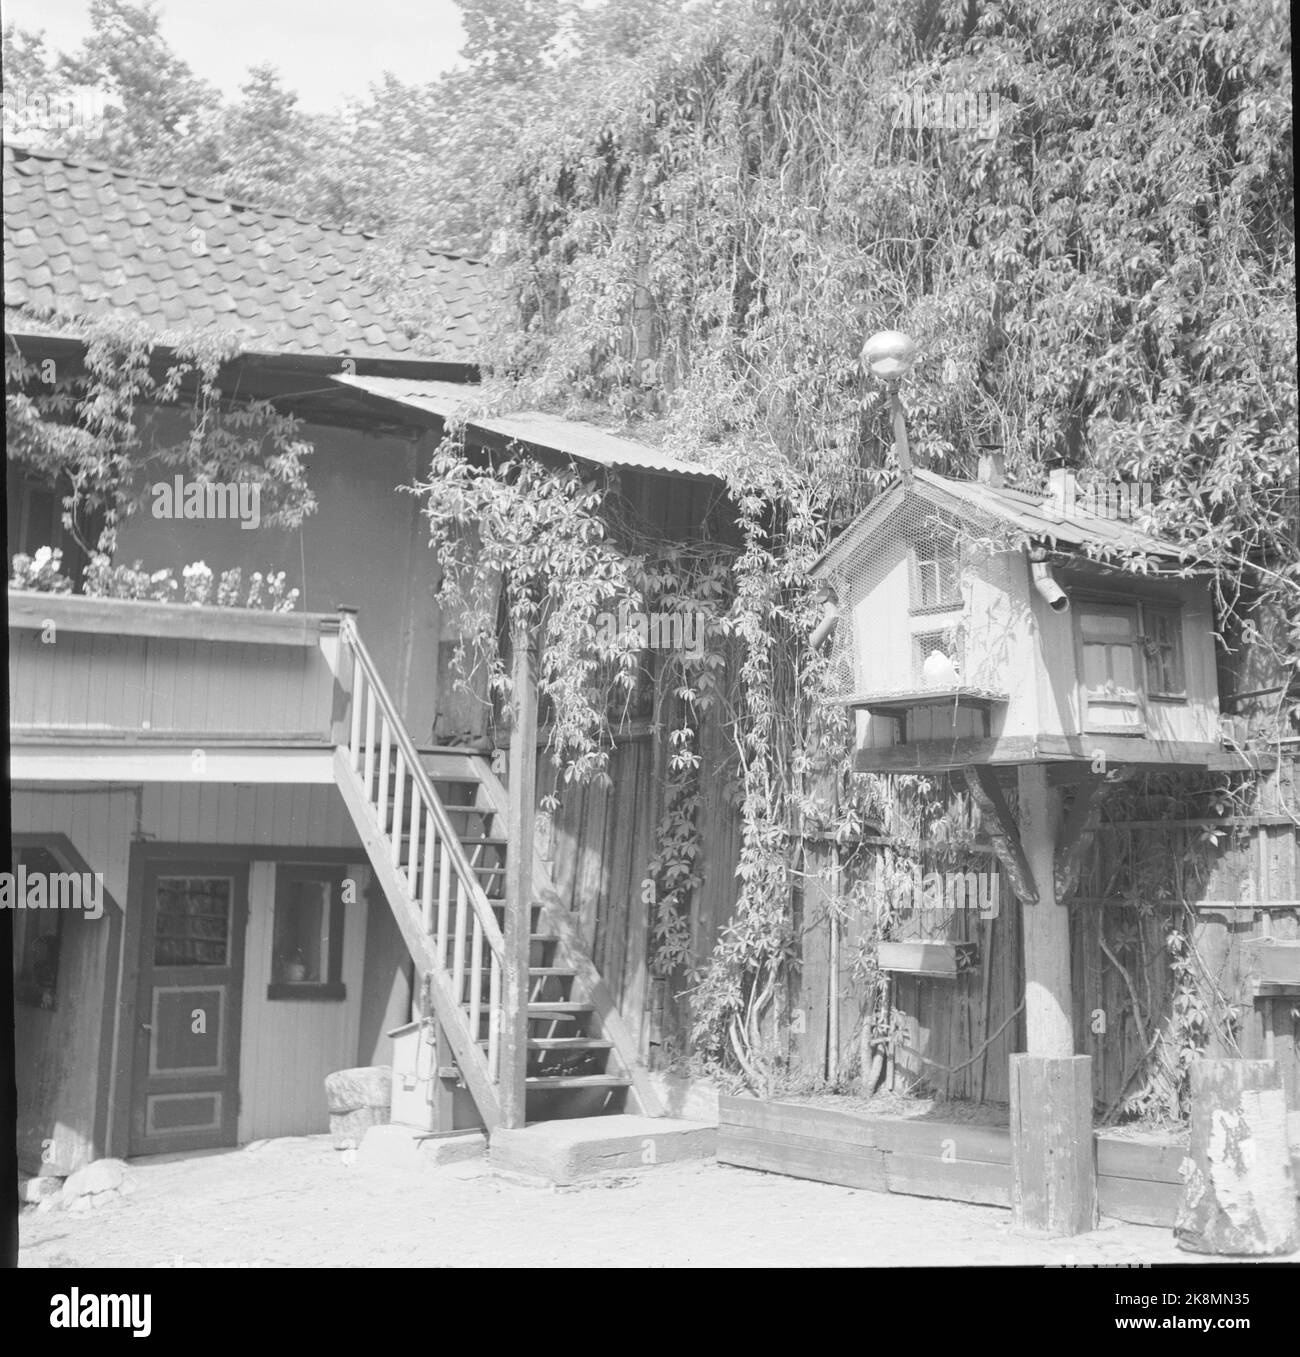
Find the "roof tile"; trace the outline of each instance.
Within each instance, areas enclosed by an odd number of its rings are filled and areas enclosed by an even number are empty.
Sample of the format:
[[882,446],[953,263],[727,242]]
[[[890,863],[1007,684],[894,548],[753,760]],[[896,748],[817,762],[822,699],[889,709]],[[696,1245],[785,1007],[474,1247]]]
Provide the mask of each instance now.
[[[4,165],[7,306],[39,305],[74,314],[127,313],[175,326],[209,325],[237,331],[254,347],[289,352],[411,357],[473,363],[481,331],[477,314],[485,302],[484,269],[478,261],[426,251],[410,261],[397,284],[433,286],[444,301],[442,331],[435,342],[412,343],[383,296],[377,280],[362,269],[372,237],[353,229],[299,221],[289,216],[105,168],[6,145]],[[204,254],[195,254],[196,229],[203,232]]]

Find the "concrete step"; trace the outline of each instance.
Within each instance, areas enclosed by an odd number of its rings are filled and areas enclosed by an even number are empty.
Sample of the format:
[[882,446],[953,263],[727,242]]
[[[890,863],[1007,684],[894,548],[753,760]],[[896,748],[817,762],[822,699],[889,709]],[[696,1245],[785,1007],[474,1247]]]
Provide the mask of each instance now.
[[490,1137],[488,1159],[492,1167],[543,1179],[560,1186],[614,1172],[626,1172],[669,1163],[712,1158],[716,1150],[716,1127],[699,1122],[619,1114],[537,1122],[518,1130],[495,1130]]

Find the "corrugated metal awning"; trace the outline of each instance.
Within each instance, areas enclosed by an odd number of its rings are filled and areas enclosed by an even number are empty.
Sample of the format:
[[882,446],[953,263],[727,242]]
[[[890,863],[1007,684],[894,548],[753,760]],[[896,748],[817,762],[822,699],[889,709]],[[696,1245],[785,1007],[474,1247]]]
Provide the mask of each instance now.
[[337,375],[332,380],[383,400],[445,420],[465,419],[467,432],[491,435],[607,467],[629,469],[701,481],[720,482],[721,478],[700,466],[670,456],[642,442],[609,433],[597,426],[537,411],[515,412],[503,415],[465,417],[479,391],[476,387],[442,381],[381,377]]

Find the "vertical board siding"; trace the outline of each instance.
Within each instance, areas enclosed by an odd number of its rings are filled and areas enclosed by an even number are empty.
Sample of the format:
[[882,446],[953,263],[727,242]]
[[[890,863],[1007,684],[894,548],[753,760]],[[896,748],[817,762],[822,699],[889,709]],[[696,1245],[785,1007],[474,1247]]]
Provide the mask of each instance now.
[[329,1130],[329,1117],[323,1082],[326,1075],[353,1063],[358,1041],[368,905],[363,886],[368,871],[359,864],[348,866],[347,875],[358,883],[356,903],[345,907],[342,976],[347,992],[344,1001],[269,1000],[266,996],[271,977],[272,933],[276,863],[254,861],[250,871],[249,910],[241,1025],[239,1142],[243,1143],[268,1137],[317,1133]]
[[329,735],[335,681],[321,652],[311,647],[62,632],[48,645],[36,631],[10,631],[10,718],[12,727],[85,731],[197,731]]
[[[690,1024],[685,981],[678,976],[651,984],[654,942],[652,910],[642,900],[642,886],[655,850],[655,833],[663,808],[662,768],[667,766],[667,729],[654,736],[623,740],[610,756],[608,786],[593,783],[555,787],[555,770],[544,751],[538,753],[538,798],[555,789],[562,802],[550,819],[550,864],[558,896],[576,915],[595,964],[609,986],[629,1027],[639,1032],[642,1054],[653,1059],[651,1044],[683,1043]],[[719,934],[733,913],[737,892],[735,873],[739,858],[740,828],[738,812],[727,801],[723,762],[726,756],[725,733],[706,721],[703,732],[704,766],[697,817],[701,850],[697,865],[702,881],[690,904],[696,958],[707,962]],[[653,739],[661,741],[658,764]],[[665,988],[673,1000],[664,1008]]]
[[[1159,830],[1107,825],[1093,837],[1080,877],[1079,900],[1070,906],[1076,1050],[1093,1057],[1094,1102],[1099,1116],[1142,1087],[1141,1065],[1157,1026],[1169,1022],[1175,988],[1166,939],[1171,926],[1192,939],[1204,970],[1242,1017],[1236,1047],[1219,1038],[1208,1053],[1278,1060],[1289,1105],[1300,1108],[1300,1005],[1295,996],[1255,996],[1248,970],[1248,942],[1261,936],[1300,941],[1300,908],[1256,909],[1250,919],[1195,905],[1205,901],[1236,901],[1249,881],[1262,901],[1300,899],[1298,831],[1291,825],[1266,825],[1244,830],[1209,857],[1202,879],[1181,882],[1193,911],[1149,897],[1140,909],[1121,900],[1102,905],[1092,901],[1124,894],[1124,864],[1149,858],[1152,833],[1196,836],[1198,828],[1173,823]],[[1011,1022],[974,1062],[965,1063],[1018,1007],[1024,994],[1019,908],[1003,875],[997,919],[959,914],[947,934],[951,939],[979,941],[979,967],[954,979],[895,974],[891,1003],[902,1015],[903,1029],[894,1069],[894,1087],[922,1084],[951,1098],[1008,1101],[1008,1056],[1023,1049],[1023,1016]],[[829,941],[833,903],[826,894],[832,871],[825,851],[809,851],[801,907],[795,911],[802,960],[790,1003],[803,1011],[804,1032],[789,1039],[793,1073],[802,1078],[825,1079],[828,1069]],[[857,1067],[862,1023],[869,1019],[851,964],[864,930],[850,905],[840,926],[838,1069],[842,1077]],[[915,936],[913,921],[902,919],[898,936]],[[1138,995],[1142,1021],[1135,1016],[1131,987]]]

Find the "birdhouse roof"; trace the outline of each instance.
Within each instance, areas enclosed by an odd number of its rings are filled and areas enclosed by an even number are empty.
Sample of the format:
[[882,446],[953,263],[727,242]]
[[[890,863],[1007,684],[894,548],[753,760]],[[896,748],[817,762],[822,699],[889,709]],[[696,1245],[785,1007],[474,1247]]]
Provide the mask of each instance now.
[[916,469],[910,487],[896,478],[831,544],[811,569],[814,577],[823,577],[845,564],[852,555],[899,518],[914,517],[918,506],[941,510],[959,520],[984,527],[999,523],[1024,534],[1026,540],[1041,541],[1058,550],[1078,553],[1086,559],[1101,560],[1142,555],[1180,564],[1193,574],[1198,559],[1188,547],[1142,530],[1133,520],[1093,515],[1077,505],[1066,514],[1046,495],[983,482],[954,479],[923,469]]

